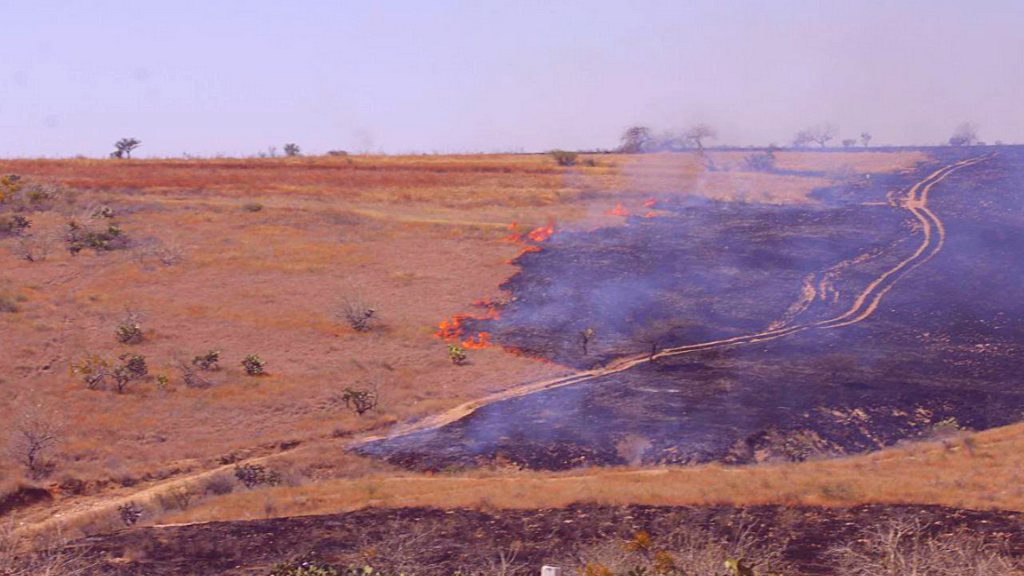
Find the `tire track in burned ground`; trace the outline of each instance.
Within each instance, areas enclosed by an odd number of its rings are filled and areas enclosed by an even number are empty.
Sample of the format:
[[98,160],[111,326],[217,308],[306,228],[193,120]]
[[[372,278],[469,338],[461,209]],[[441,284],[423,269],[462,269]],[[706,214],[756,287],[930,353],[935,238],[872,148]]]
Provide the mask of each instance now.
[[909,188],[897,206],[908,210],[918,222],[923,235],[922,242],[912,254],[881,274],[858,294],[850,308],[840,315],[813,323],[797,324],[734,337],[668,348],[653,355],[645,354],[620,358],[603,367],[574,372],[560,377],[529,383],[462,404],[439,414],[400,426],[385,435],[374,435],[353,440],[348,447],[355,448],[371,443],[401,437],[413,433],[437,429],[462,419],[484,407],[501,401],[564,387],[622,372],[660,359],[715,349],[745,345],[779,339],[807,330],[841,328],[864,321],[876,311],[884,296],[905,276],[934,257],[944,247],[945,231],[942,220],[927,207],[928,195],[933,187],[958,170],[994,158],[996,152],[944,165]]

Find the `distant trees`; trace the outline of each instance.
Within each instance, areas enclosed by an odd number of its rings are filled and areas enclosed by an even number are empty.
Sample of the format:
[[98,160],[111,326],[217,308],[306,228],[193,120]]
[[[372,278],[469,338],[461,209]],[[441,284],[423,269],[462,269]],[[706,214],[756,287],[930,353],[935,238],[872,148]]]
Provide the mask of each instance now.
[[125,158],[130,159],[132,151],[141,145],[141,141],[135,138],[123,138],[114,143],[115,151],[110,154],[111,158]]
[[850,148],[854,146],[857,142],[857,140],[855,139],[845,139],[841,141],[844,148]]
[[578,154],[574,152],[556,149],[549,152],[549,153],[559,166],[572,166],[576,164]]
[[703,152],[703,141],[717,138],[717,133],[715,129],[707,124],[701,123],[692,126],[685,131],[684,136],[685,140],[694,143],[700,152]]
[[825,148],[828,141],[833,139],[838,135],[838,130],[833,124],[825,124],[816,126],[805,129],[797,133],[793,141],[793,146],[797,148],[804,147],[813,142],[819,144],[821,148]]
[[776,153],[779,149],[773,143],[765,149],[761,151],[748,154],[744,156],[744,162],[749,170],[759,172],[773,172],[776,168]]
[[865,131],[860,134],[860,140],[862,144],[865,148],[869,148],[869,144],[872,139],[872,135],[868,132]]
[[949,140],[949,145],[954,146],[971,146],[978,142],[978,130],[976,126],[968,121],[958,126]]
[[293,157],[298,156],[302,153],[298,144],[292,143],[285,144],[283,149],[286,156]]
[[650,148],[654,140],[652,132],[650,128],[642,125],[636,125],[628,128],[624,131],[620,139],[621,142],[619,151],[627,154],[632,154],[644,152]]

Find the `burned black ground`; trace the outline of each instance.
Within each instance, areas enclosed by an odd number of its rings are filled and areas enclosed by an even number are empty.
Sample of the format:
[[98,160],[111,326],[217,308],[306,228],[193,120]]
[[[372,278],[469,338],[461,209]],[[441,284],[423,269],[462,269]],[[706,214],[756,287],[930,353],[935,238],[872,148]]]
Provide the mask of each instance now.
[[[1024,244],[1016,240],[1024,228],[1024,149],[1003,147],[993,159],[957,172],[933,188],[928,206],[944,223],[947,239],[938,255],[901,279],[874,314],[859,324],[830,330],[812,329],[781,339],[678,356],[575,385],[494,403],[448,426],[364,446],[361,450],[420,470],[484,464],[497,458],[531,468],[562,469],[591,464],[743,462],[862,452],[928,433],[937,422],[979,430],[1018,421],[1024,413],[1024,399],[1018,376],[1024,368]],[[909,173],[869,176],[819,193],[819,205],[796,207],[687,201],[665,202],[657,219],[632,219],[626,226],[558,236],[540,252],[522,256],[522,270],[504,286],[513,297],[498,321],[480,321],[469,330],[487,330],[498,344],[572,367],[587,368],[648,349],[652,339],[665,346],[702,342],[759,331],[784,322],[811,323],[841,314],[866,285],[918,248],[922,236],[911,213],[886,201],[954,158],[950,151]],[[802,310],[797,299],[808,277],[816,286],[815,300]],[[598,335],[585,356],[577,336],[588,327]]]
[[670,536],[684,530],[709,531],[722,540],[734,539],[741,530],[751,535],[762,549],[779,552],[787,574],[834,574],[836,569],[826,552],[835,545],[853,542],[866,530],[897,519],[914,519],[924,527],[925,536],[947,535],[962,530],[987,537],[992,544],[1003,544],[1010,555],[1024,554],[1024,516],[1018,513],[911,506],[864,506],[848,509],[766,506],[747,508],[717,507],[611,507],[580,504],[561,509],[484,511],[464,509],[444,510],[428,508],[383,509],[371,508],[344,514],[136,529],[82,539],[71,544],[93,568],[88,573],[128,576],[266,574],[275,563],[310,554],[328,562],[357,567],[369,564],[378,570],[412,573],[423,576],[496,572],[499,553],[517,550],[512,568],[534,573],[542,563],[574,568],[578,564],[580,551],[594,544],[621,545],[641,531],[649,533],[655,545],[670,547]]

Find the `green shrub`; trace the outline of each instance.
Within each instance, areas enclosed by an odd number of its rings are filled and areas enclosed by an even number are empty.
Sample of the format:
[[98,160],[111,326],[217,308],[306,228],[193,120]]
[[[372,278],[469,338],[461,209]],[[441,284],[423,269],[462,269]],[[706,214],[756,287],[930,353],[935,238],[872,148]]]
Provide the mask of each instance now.
[[464,349],[460,346],[456,344],[448,344],[448,358],[456,365],[463,365],[467,360],[467,356]]
[[112,224],[103,229],[93,229],[72,219],[69,223],[64,239],[70,254],[76,255],[87,247],[98,253],[127,247],[128,241],[121,228]]
[[578,155],[577,153],[563,150],[552,150],[549,154],[553,157],[559,166],[575,166]]
[[115,383],[116,390],[119,394],[125,392],[130,384],[144,377],[148,374],[148,368],[146,362],[145,357],[134,353],[126,353],[119,356],[122,364],[114,369],[111,373]]
[[247,355],[241,363],[248,375],[253,376],[257,376],[265,374],[265,362],[257,355]]

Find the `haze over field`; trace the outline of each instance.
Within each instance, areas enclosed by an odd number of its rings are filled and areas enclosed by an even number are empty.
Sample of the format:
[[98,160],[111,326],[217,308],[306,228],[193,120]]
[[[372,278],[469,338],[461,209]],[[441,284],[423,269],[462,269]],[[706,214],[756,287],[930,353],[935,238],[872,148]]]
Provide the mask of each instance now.
[[711,1],[623,3],[604,1],[544,3],[400,2],[358,3],[252,1],[244,4],[187,0],[170,4],[43,0],[5,5],[0,52],[0,156],[105,156],[116,139],[131,135],[144,141],[139,157],[191,154],[247,154],[295,140],[310,154],[338,148],[358,152],[473,152],[613,147],[624,127],[639,122],[664,130],[705,121],[719,128],[719,143],[748,144],[787,143],[795,131],[817,122],[836,123],[845,139],[870,130],[876,144],[932,144],[944,141],[959,122],[975,121],[985,141],[1024,141],[1024,117],[1018,106],[1024,87],[1024,35],[1019,34],[1024,5],[1020,0],[863,2],[780,1],[765,3]]

